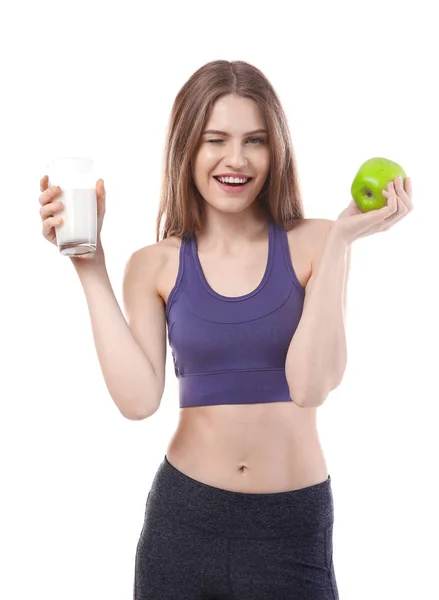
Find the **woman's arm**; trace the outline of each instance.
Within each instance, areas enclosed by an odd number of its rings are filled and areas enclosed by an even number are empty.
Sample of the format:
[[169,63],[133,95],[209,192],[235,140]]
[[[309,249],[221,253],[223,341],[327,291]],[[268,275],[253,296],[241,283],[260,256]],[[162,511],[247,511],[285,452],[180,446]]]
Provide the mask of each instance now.
[[160,403],[164,388],[165,366],[165,314],[162,301],[156,296],[154,282],[157,266],[153,260],[153,251],[148,247],[141,251],[135,252],[128,262],[125,270],[124,283],[124,299],[130,324],[128,324],[115,296],[105,265],[95,266],[86,260],[73,262],[85,293],[97,355],[105,382],[109,393],[122,415],[131,420],[145,419],[155,413]]
[[349,273],[351,247],[338,236],[332,228],[333,221],[326,219],[319,219],[315,238],[316,256],[312,266],[312,273],[306,287],[304,305],[301,319],[292,339],[287,353],[285,369],[292,400],[301,407],[316,407],[322,404],[330,392],[340,384],[347,364],[347,351],[345,331],[346,292]]

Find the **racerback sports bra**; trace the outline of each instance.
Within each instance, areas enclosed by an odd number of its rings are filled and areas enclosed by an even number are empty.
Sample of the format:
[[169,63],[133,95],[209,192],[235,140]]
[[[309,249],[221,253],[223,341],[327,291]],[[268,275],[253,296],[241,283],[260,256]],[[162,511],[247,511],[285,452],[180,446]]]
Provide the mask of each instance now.
[[166,308],[166,317],[168,325],[168,339],[172,352],[175,374],[179,381],[179,404],[181,408],[193,406],[282,402],[292,402],[285,374],[285,362],[289,346],[302,314],[305,292],[296,275],[290,257],[287,234],[283,226],[275,223],[270,217],[268,222],[269,242],[268,259],[264,276],[255,290],[245,295],[237,297],[222,296],[212,289],[205,278],[199,259],[195,235],[190,233],[183,236],[179,254],[179,267],[175,284],[169,296]]

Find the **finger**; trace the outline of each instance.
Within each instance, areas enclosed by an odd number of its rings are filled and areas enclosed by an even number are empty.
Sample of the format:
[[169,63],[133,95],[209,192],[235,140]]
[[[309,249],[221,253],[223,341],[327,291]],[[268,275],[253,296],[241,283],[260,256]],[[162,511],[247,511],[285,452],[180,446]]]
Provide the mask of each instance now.
[[395,180],[394,184],[396,191],[397,194],[400,200],[408,207],[410,204],[410,199],[405,189],[404,188],[404,184],[401,177],[397,177]]
[[103,201],[101,200],[105,200],[106,194],[105,186],[104,185],[104,181],[101,179],[99,179],[96,185],[97,199]]
[[40,211],[40,215],[43,220],[63,210],[64,209],[64,205],[63,203],[59,201],[55,201],[41,207],[39,213]]
[[387,192],[386,193],[389,197],[395,190],[394,186],[393,181],[389,181],[387,185],[387,189],[383,189],[383,192]]
[[[387,199],[387,206],[391,205],[397,208],[398,208],[397,203],[397,195],[393,182],[389,182],[387,185],[387,189],[383,189],[382,191],[382,195]],[[383,209],[378,209],[381,210]]]
[[45,189],[45,191],[40,195],[39,200],[40,204],[43,206],[53,201],[53,199],[57,197],[61,192],[61,188],[59,186],[56,186]]
[[378,216],[377,221],[379,221],[384,217],[385,219],[392,215],[396,213],[398,209],[397,196],[392,182],[387,183],[387,190],[383,189],[382,194],[387,200],[387,205],[379,209],[371,211],[368,214],[378,213],[379,217]]
[[43,192],[48,188],[48,176],[44,174],[43,178],[40,179],[40,191]]
[[[393,223],[405,217],[413,208],[410,195],[403,188],[403,184],[395,179],[395,184],[390,181],[387,187],[389,191],[383,190],[382,195],[388,199],[388,205],[396,205],[396,210],[384,219],[385,226],[381,231],[385,231],[391,227]],[[411,193],[411,183],[409,178],[406,178],[406,184]]]
[[402,181],[402,177],[399,182],[396,182],[397,194],[403,205],[406,210],[403,211],[404,215],[414,209],[413,208],[411,183],[410,178],[406,178],[404,182]]
[[405,189],[409,199],[409,206],[412,207],[413,207],[413,201],[412,203],[413,193],[412,186],[412,182],[411,178],[407,177],[405,181]]
[[[397,215],[401,212],[402,206],[405,206],[400,197],[398,193],[397,187],[395,182],[398,180],[396,178],[395,181],[390,182],[391,192],[393,194],[395,202],[396,208],[396,212],[392,213],[391,217],[397,217]],[[385,220],[389,220],[387,216]]]
[[56,226],[61,224],[63,220],[61,217],[49,217],[43,221],[42,232],[44,237],[48,236],[48,235],[52,228]]
[[394,197],[396,201],[397,206],[397,210],[392,214],[383,220],[381,228],[380,226],[380,231],[386,231],[392,227],[395,223],[403,218],[408,214],[410,209],[406,205],[395,193],[393,197]]

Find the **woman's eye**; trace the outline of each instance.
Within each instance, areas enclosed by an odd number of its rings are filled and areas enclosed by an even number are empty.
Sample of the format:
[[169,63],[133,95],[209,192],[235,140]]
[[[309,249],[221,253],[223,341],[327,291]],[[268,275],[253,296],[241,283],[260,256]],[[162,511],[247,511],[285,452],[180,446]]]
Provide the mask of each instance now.
[[[256,143],[260,143],[260,144],[264,143],[265,140],[263,138],[255,137],[253,138],[249,138],[248,142],[249,141],[256,141]],[[225,140],[219,139],[210,139],[212,140],[207,140],[208,143],[220,143],[224,141]]]

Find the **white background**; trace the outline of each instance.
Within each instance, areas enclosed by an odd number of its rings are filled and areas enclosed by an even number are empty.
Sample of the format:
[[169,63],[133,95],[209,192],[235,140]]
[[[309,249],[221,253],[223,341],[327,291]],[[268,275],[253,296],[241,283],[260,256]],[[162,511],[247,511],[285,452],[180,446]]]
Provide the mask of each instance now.
[[0,433],[1,478],[0,513],[0,597],[9,600],[40,598],[47,600],[123,600],[132,598],[135,550],[143,521],[145,499],[178,420],[178,388],[168,347],[166,388],[160,409],[152,418],[136,423],[123,418],[108,393],[97,361],[84,293],[71,262],[41,237],[39,183],[49,159],[60,155],[92,157],[107,188],[107,210],[102,235],[111,282],[121,306],[122,275],[131,252],[155,241],[162,155],[168,118],[175,95],[194,71],[211,59],[244,60],[260,68],[272,82],[286,111],[297,158],[306,217],[336,218],[350,200],[350,184],[361,163],[374,156],[384,156],[401,164],[413,181],[415,210],[391,230],[354,242],[348,297],[348,364],[344,380],[318,411],[320,436],[332,481],[335,506],[334,561],[341,600],[437,598],[438,524],[437,468],[438,336],[437,247],[438,209],[438,114],[437,59],[439,48],[434,6],[429,0],[412,2],[226,2],[142,2],[44,1],[7,3],[0,15],[1,82],[0,145],[2,232],[0,239],[1,330]]

